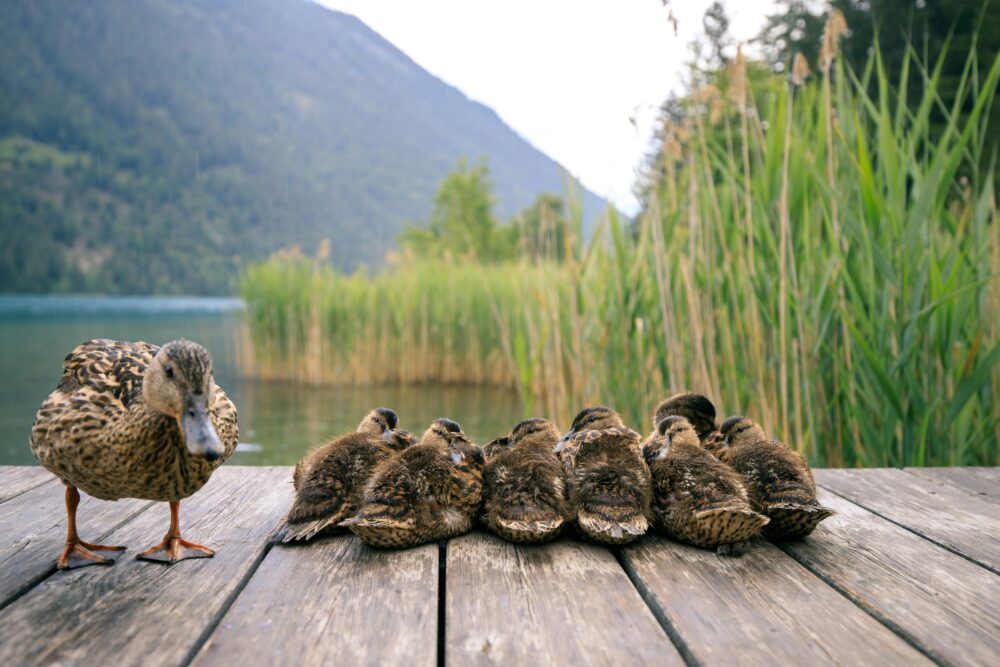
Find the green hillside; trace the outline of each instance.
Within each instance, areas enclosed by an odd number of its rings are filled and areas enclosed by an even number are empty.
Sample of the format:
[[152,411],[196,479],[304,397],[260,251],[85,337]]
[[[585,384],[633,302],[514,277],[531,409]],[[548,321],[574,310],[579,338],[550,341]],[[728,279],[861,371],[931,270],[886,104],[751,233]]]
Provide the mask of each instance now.
[[[69,3],[52,0],[10,0],[0,10],[0,292],[75,291],[125,293],[223,293],[231,291],[240,263],[297,242],[309,253],[323,237],[332,239],[331,261],[346,269],[380,260],[406,222],[427,218],[436,186],[462,157],[488,156],[501,217],[529,205],[540,191],[563,191],[561,168],[504,124],[495,113],[429,74],[357,19],[301,0],[104,0],[98,3]],[[602,204],[587,192],[584,207],[592,217]]]

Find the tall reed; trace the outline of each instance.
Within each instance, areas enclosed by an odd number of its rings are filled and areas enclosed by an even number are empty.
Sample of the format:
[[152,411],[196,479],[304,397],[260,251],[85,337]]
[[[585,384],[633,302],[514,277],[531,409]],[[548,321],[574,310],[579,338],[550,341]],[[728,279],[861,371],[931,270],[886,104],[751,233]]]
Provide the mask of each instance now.
[[[543,259],[483,267],[458,260],[427,262],[404,258],[386,272],[345,276],[302,256],[285,255],[248,268],[242,280],[256,372],[265,377],[318,382],[472,382],[498,384],[521,392],[526,413],[543,413],[565,422],[581,405],[613,404],[636,426],[645,428],[653,402],[674,390],[693,389],[713,395],[725,414],[747,413],[817,464],[848,466],[982,464],[1000,463],[1000,236],[992,174],[981,171],[983,151],[995,153],[984,126],[997,88],[1000,56],[982,73],[971,56],[954,105],[945,108],[937,94],[942,62],[921,63],[912,52],[895,80],[885,71],[876,49],[867,69],[853,74],[828,50],[816,80],[794,87],[738,57],[725,90],[707,88],[689,97],[684,121],[666,127],[658,179],[642,214],[629,225],[610,210],[589,242],[577,231],[562,264]],[[907,101],[908,78],[923,82],[923,97]],[[574,207],[570,228],[580,230],[579,209]]]

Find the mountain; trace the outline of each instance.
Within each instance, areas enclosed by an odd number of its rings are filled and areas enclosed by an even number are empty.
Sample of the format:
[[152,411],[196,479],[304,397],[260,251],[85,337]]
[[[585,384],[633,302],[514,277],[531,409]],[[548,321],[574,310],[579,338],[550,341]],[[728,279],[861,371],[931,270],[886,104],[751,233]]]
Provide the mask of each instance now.
[[[430,74],[356,18],[301,0],[105,0],[83,3],[48,0],[6,0],[0,10],[0,291],[63,291],[214,294],[231,292],[241,264],[294,243],[310,254],[323,237],[331,239],[331,260],[346,270],[380,261],[405,222],[427,218],[437,183],[463,158],[473,162],[487,155],[502,219],[529,205],[539,192],[564,192],[562,169],[503,123],[496,114]],[[604,205],[577,185],[589,219]]]

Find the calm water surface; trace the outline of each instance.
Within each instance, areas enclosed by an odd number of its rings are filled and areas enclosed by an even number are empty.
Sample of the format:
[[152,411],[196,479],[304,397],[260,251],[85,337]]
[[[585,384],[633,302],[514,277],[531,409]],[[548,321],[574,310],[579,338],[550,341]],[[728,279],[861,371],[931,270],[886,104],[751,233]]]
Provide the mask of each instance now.
[[236,359],[242,312],[239,300],[202,298],[60,297],[0,296],[0,465],[34,464],[27,439],[35,413],[42,400],[54,389],[60,379],[63,358],[78,344],[93,338],[148,341],[159,345],[182,336],[204,344],[213,356],[217,381],[238,404],[241,447],[229,463],[252,465],[293,465],[309,447],[322,442],[325,438],[354,428],[368,410],[381,404],[398,411],[403,426],[418,433],[435,417],[448,416],[456,419],[475,440],[482,443],[506,431],[522,416],[519,402],[514,392],[480,387],[431,386],[342,388],[266,383],[241,378]]

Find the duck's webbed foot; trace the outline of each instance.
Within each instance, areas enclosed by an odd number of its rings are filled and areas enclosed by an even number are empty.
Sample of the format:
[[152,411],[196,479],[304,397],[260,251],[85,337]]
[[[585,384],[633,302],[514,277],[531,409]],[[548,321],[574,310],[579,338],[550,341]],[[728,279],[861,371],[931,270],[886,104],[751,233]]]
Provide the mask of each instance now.
[[717,547],[717,554],[721,556],[730,556],[737,557],[746,553],[750,547],[750,541],[744,541],[727,544],[724,544]]
[[87,543],[77,539],[73,541],[68,540],[61,556],[57,562],[57,568],[61,570],[71,569],[93,565],[110,565],[114,563],[119,553],[110,554],[106,556],[99,555],[93,551],[104,551],[121,552],[125,550],[126,546],[113,546]]
[[181,536],[178,517],[179,509],[179,501],[170,501],[171,518],[170,527],[162,542],[144,551],[137,556],[139,559],[170,564],[189,558],[208,558],[214,556],[214,552],[211,548],[185,540]]
[[211,548],[184,540],[179,536],[168,536],[161,543],[142,552],[137,558],[144,560],[171,564],[178,561],[191,558],[206,558],[214,556],[214,552]]

